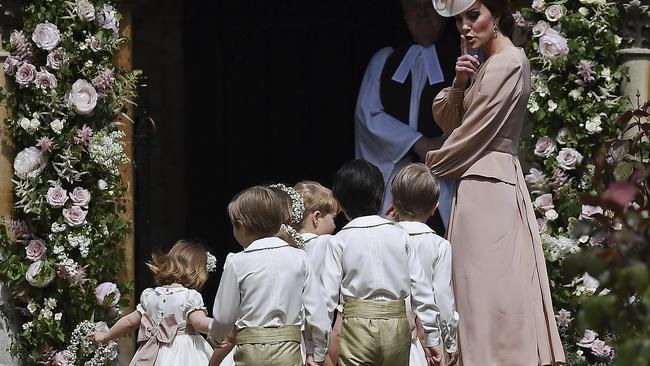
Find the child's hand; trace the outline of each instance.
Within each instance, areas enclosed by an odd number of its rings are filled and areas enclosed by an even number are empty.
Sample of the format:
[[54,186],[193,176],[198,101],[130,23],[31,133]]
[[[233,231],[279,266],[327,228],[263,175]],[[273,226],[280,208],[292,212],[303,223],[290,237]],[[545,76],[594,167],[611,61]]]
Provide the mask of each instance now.
[[450,353],[446,354],[448,355],[447,359],[448,359],[446,366],[451,366],[456,364],[458,360],[458,352],[452,352],[454,353]]
[[306,365],[309,366],[323,366],[324,362],[323,361],[319,362],[314,361],[313,356],[313,354],[307,354],[306,361]]
[[97,344],[102,344],[107,342],[108,341],[107,336],[107,332],[95,332],[95,333],[90,335],[92,336],[94,342]]
[[440,366],[440,363],[442,359],[443,352],[442,345],[439,345],[435,347],[429,347],[425,348],[425,352],[429,366]]

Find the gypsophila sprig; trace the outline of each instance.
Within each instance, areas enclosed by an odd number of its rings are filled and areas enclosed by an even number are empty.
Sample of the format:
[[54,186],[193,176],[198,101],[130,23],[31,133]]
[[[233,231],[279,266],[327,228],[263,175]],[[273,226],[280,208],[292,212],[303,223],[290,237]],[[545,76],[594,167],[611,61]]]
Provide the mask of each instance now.
[[70,365],[99,366],[105,365],[110,361],[114,360],[117,356],[117,344],[114,340],[98,346],[94,344],[90,335],[98,331],[105,331],[108,329],[105,323],[96,323],[89,321],[83,321],[75,328],[71,335],[70,344],[66,350],[72,357],[72,361]]
[[[118,280],[125,255],[120,242],[130,228],[124,218],[126,189],[120,177],[118,167],[129,162],[124,147],[124,134],[119,131],[120,124],[128,120],[127,107],[134,104],[140,71],[127,69],[115,64],[117,51],[128,41],[119,32],[120,15],[116,8],[117,0],[75,0],[65,1],[33,0],[23,8],[23,28],[13,31],[3,48],[9,52],[2,69],[9,84],[7,89],[0,88],[0,99],[12,111],[11,116],[4,121],[17,153],[13,166],[14,220],[3,220],[0,226],[0,249],[3,260],[0,264],[0,280],[7,284],[13,303],[3,307],[6,317],[16,320],[19,331],[13,334],[12,352],[23,365],[49,364],[104,365],[115,358],[111,347],[100,347],[93,356],[67,347],[81,341],[81,333],[86,334],[89,319],[112,322],[128,302],[129,296],[122,296],[109,306],[97,303],[93,295],[99,283],[113,282],[122,294],[129,294],[132,286]],[[46,298],[58,303],[56,310],[43,305]],[[13,309],[25,309],[29,306],[28,312],[16,313]]]

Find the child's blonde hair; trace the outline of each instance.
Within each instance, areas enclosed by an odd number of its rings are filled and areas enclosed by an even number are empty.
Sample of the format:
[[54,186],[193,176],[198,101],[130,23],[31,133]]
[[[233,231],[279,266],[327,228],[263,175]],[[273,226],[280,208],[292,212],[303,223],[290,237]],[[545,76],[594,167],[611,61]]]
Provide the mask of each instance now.
[[167,254],[158,253],[154,253],[150,262],[146,264],[152,272],[154,277],[155,283],[160,286],[177,283],[185,287],[200,290],[208,279],[207,262],[207,251],[205,247],[198,243],[186,240],[178,240]]
[[291,221],[290,204],[287,204],[287,198],[277,193],[282,191],[265,186],[253,186],[237,194],[231,201],[228,206],[228,211],[229,217],[233,225],[239,220],[250,234],[257,235],[263,237],[276,235],[280,230],[281,224]]
[[395,175],[391,183],[391,191],[395,207],[400,215],[412,215],[431,214],[438,202],[440,189],[439,182],[437,178],[426,165],[419,163],[411,163],[400,169]]
[[304,212],[302,220],[298,225],[298,229],[303,227],[308,216],[314,212],[319,211],[323,214],[337,214],[339,211],[339,206],[331,190],[314,181],[300,181],[293,188],[302,196],[304,205]]

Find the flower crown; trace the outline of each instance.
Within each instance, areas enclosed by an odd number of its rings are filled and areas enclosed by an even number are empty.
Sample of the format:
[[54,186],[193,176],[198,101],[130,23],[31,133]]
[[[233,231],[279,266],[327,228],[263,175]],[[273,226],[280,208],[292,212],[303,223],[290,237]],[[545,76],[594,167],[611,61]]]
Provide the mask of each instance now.
[[217,266],[217,261],[216,257],[209,252],[206,252],[207,259],[206,268],[208,272],[213,272],[216,270]]
[[296,229],[289,225],[283,224],[281,226],[281,231],[283,231],[290,235],[295,242],[295,247],[299,249],[305,249],[305,245],[304,241],[302,237],[297,231]]
[[292,187],[288,187],[280,183],[276,184],[270,185],[271,188],[277,188],[283,191],[289,195],[292,201],[292,205],[291,224],[299,224],[302,220],[304,213],[305,208],[303,199],[301,195]]

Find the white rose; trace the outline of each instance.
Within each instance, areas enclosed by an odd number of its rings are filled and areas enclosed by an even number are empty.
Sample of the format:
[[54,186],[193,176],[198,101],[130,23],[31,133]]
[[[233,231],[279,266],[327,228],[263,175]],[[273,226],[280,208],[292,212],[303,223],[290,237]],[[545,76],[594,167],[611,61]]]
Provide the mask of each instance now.
[[31,123],[30,119],[24,117],[20,119],[19,123],[22,128],[27,131],[29,131],[31,128]]
[[56,134],[60,134],[64,126],[64,122],[58,119],[54,119],[50,124],[50,126],[52,129]]
[[589,134],[597,133],[598,132],[602,131],[601,122],[602,124],[600,116],[596,115],[588,119],[585,124],[585,127]]
[[553,209],[549,209],[551,210],[546,211],[544,215],[545,216],[547,220],[552,221],[556,220],[559,216],[557,212]]
[[32,130],[37,130],[40,126],[40,122],[38,119],[34,118],[32,118],[29,122],[29,129]]
[[40,150],[36,147],[29,147],[18,153],[14,162],[14,169],[15,175],[21,178],[27,178],[25,177],[33,178],[41,174],[47,163]]
[[60,34],[58,28],[53,24],[47,22],[45,23],[41,23],[37,25],[32,35],[32,39],[39,48],[49,51],[53,50],[57,46],[60,41]]
[[76,205],[85,208],[87,208],[88,204],[91,199],[91,196],[89,191],[81,187],[76,187],[70,195],[70,197],[74,203]]
[[17,69],[15,77],[16,83],[21,87],[25,87],[32,83],[36,77],[37,71],[34,65],[29,63],[25,62]]
[[108,188],[108,184],[105,180],[101,179],[97,181],[97,184],[99,189],[102,190],[102,191],[107,189]]
[[538,38],[545,34],[546,32],[549,28],[548,24],[544,21],[540,20],[532,27],[533,36]]
[[534,202],[535,207],[541,211],[541,212],[545,212],[549,210],[554,208],[554,206],[552,196],[550,193],[546,193],[536,198]]
[[536,11],[541,12],[545,9],[546,5],[545,1],[543,0],[533,0],[532,5],[531,5],[533,9],[538,10]]
[[565,14],[565,10],[563,6],[555,4],[550,6],[545,10],[545,14],[548,20],[552,22],[556,22],[560,20],[564,15]]
[[52,69],[57,70],[67,67],[69,63],[69,59],[63,48],[57,48],[49,53],[47,57],[47,61],[46,66]]
[[78,0],[76,6],[76,11],[80,18],[81,19],[85,21],[91,21],[95,20],[95,11],[94,7],[89,1],[85,0]]
[[64,206],[68,199],[67,192],[66,190],[59,186],[54,187],[50,187],[47,192],[46,199],[49,205],[54,208],[59,208]]
[[569,94],[571,98],[577,101],[578,100],[582,99],[581,90],[577,89],[574,89],[570,91]]
[[548,136],[543,136],[538,139],[535,146],[534,153],[535,155],[540,157],[547,158],[556,150],[556,146],[554,141]]
[[566,144],[566,139],[569,133],[569,130],[566,128],[561,128],[558,132],[556,139],[556,140],[559,144],[564,145]]
[[41,68],[41,71],[37,73],[35,83],[36,87],[44,90],[49,89],[55,89],[57,86],[57,82],[55,76],[47,71],[45,68]]
[[548,106],[548,111],[551,112],[555,111],[556,110],[558,106],[557,103],[552,100],[550,100],[547,102]]
[[65,223],[72,227],[78,227],[83,225],[86,223],[85,219],[88,212],[84,210],[78,206],[74,206],[69,209],[63,209],[62,213],[64,218]]
[[589,14],[589,9],[588,9],[585,7],[580,7],[578,10],[578,11],[581,15],[586,16]]
[[90,83],[82,79],[78,79],[73,85],[69,97],[69,104],[73,106],[75,112],[81,115],[89,115],[94,109],[96,105],[98,97],[96,90]]
[[540,38],[539,43],[539,51],[542,55],[550,60],[554,60],[558,57],[569,54],[569,50],[566,39],[558,32],[550,27]]
[[563,148],[558,154],[556,159],[560,167],[566,170],[572,170],[576,168],[582,161],[583,157],[579,152],[572,148]]

